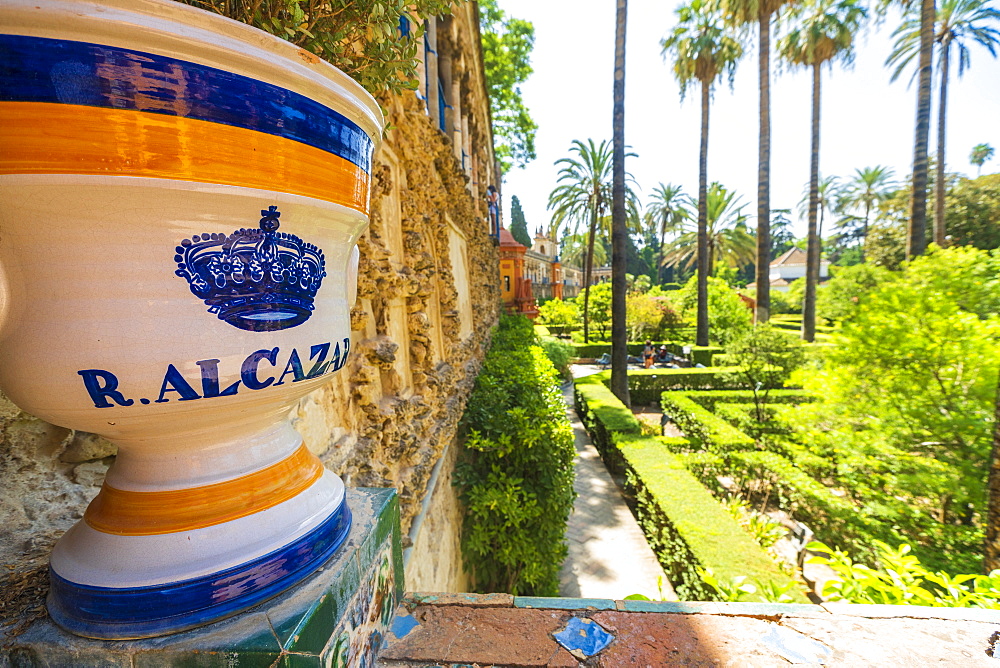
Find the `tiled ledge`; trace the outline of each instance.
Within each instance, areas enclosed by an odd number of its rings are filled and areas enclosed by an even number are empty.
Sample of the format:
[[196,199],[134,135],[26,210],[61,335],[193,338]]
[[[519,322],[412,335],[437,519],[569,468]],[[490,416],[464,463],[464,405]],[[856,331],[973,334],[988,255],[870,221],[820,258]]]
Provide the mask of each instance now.
[[408,593],[398,611],[379,659],[386,667],[482,665],[511,666],[608,666],[729,665],[770,666],[794,663],[853,666],[928,665],[998,666],[991,656],[994,634],[1000,631],[1000,611],[963,608],[837,604],[801,605],[757,603],[667,602],[515,597],[503,594],[487,595]]

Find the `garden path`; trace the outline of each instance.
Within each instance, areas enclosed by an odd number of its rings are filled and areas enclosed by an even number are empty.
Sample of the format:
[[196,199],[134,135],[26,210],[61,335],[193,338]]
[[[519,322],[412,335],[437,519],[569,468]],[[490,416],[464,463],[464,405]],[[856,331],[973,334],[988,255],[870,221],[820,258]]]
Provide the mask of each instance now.
[[[569,383],[564,389],[567,412],[573,428],[577,452],[575,489],[578,495],[567,528],[568,554],[561,571],[560,596],[576,598],[599,598],[620,600],[631,594],[640,593],[654,599],[660,598],[657,587],[658,578],[662,578],[664,600],[677,600],[673,590],[639,526],[626,504],[617,485],[605,467],[573,407],[573,387]],[[575,365],[571,368],[575,378],[598,371],[597,367]]]

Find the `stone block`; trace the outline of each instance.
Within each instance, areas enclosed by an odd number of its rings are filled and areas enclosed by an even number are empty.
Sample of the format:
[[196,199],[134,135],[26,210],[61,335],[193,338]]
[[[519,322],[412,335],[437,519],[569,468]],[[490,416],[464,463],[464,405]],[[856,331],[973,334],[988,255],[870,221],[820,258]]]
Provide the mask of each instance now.
[[79,463],[102,459],[117,454],[117,447],[99,435],[86,432],[77,432],[60,457],[61,461],[68,463]]

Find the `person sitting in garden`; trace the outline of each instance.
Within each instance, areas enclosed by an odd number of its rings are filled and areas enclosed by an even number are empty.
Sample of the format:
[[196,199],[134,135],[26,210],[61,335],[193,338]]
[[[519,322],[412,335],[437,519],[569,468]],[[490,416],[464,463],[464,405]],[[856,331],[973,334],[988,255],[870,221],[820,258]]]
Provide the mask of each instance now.
[[671,362],[673,358],[672,354],[668,352],[665,345],[661,345],[654,359],[654,363],[659,364],[667,364]]
[[650,340],[646,340],[643,352],[643,360],[644,368],[652,368],[655,352],[655,350]]

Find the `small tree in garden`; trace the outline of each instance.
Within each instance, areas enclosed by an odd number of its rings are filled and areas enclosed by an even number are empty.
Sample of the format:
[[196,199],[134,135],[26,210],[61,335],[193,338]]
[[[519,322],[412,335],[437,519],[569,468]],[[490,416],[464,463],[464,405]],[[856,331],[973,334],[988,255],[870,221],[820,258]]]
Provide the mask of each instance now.
[[726,349],[732,364],[740,367],[738,373],[748,384],[754,396],[755,411],[758,422],[766,422],[766,407],[770,391],[782,386],[786,378],[804,362],[804,349],[799,341],[778,329],[764,323],[752,328],[734,340]]
[[575,301],[571,300],[566,301],[558,299],[551,299],[542,304],[538,308],[540,317],[539,319],[541,324],[557,326],[571,326],[580,324],[580,314],[579,309]]
[[587,307],[587,311],[589,322],[596,330],[597,340],[607,340],[611,321],[612,287],[610,281],[591,286],[589,303]]

